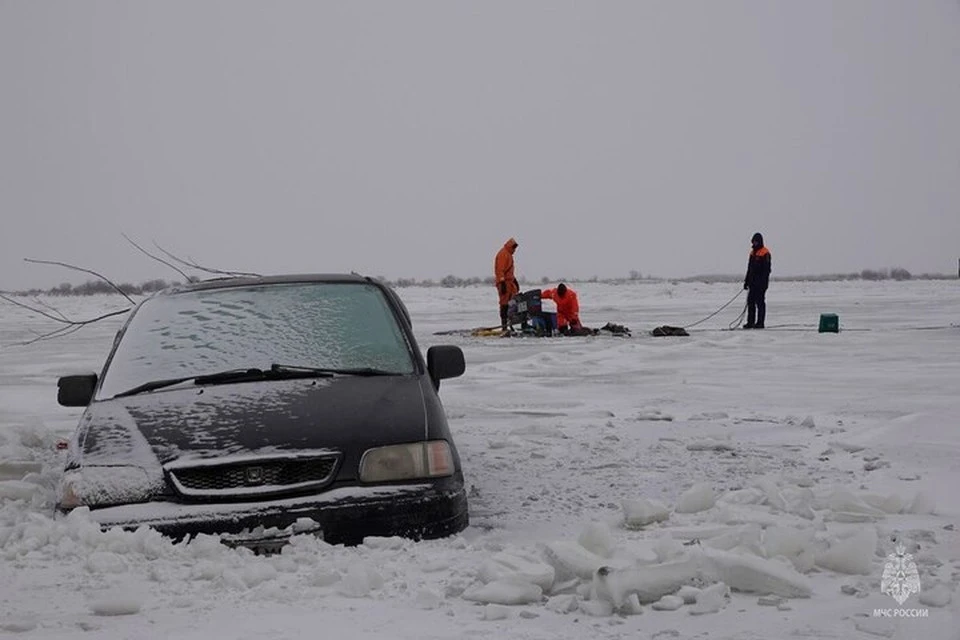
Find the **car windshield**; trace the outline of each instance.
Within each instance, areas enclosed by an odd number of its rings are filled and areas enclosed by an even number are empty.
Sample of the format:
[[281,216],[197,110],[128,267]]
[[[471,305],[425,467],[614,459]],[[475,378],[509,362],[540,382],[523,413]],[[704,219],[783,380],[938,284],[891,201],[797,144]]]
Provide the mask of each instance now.
[[161,295],[144,302],[132,317],[105,372],[98,398],[108,398],[152,381],[216,373],[233,369],[268,368],[273,364],[342,370],[371,369],[389,373],[410,374],[415,369],[410,347],[382,290],[369,283],[288,283],[225,288]]

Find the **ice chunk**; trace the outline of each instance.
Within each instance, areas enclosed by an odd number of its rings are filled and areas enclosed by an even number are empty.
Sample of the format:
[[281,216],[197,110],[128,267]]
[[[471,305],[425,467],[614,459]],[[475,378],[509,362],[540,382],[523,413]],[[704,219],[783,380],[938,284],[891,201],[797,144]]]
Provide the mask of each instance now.
[[249,565],[243,568],[240,572],[240,576],[247,588],[252,588],[265,582],[276,578],[278,573],[275,567],[271,564],[264,562]]
[[135,590],[118,589],[99,594],[92,598],[89,605],[93,614],[101,616],[115,616],[136,614],[140,611],[144,603],[144,597]]
[[499,552],[481,564],[479,576],[486,583],[502,580],[510,580],[531,583],[537,585],[544,591],[550,590],[554,582],[556,571],[553,566],[532,557],[504,552]]
[[570,594],[555,596],[549,599],[546,605],[549,610],[563,614],[572,612],[578,610],[579,606],[579,600],[577,595]]
[[690,608],[690,613],[694,615],[700,615],[719,612],[726,605],[730,590],[728,586],[721,581],[703,589],[697,597],[695,604]]
[[641,564],[655,564],[661,561],[656,551],[655,542],[646,540],[627,541],[616,551],[611,556],[611,558],[620,558],[622,554],[628,555],[632,563]]
[[321,567],[315,570],[308,579],[309,584],[318,587],[326,587],[334,585],[342,579],[340,573],[335,570]]
[[653,548],[658,558],[659,563],[665,563],[687,557],[687,549],[682,543],[668,535],[662,535],[654,544]]
[[580,535],[578,541],[584,548],[602,557],[610,557],[614,547],[613,537],[610,528],[606,523],[600,522],[594,522],[587,526]]
[[656,522],[660,522],[669,518],[669,511],[666,506],[655,500],[643,498],[637,499],[625,499],[621,502],[624,515],[624,519],[625,525],[629,528],[640,528]]
[[502,580],[492,582],[468,589],[462,594],[463,599],[488,604],[513,605],[528,604],[538,602],[542,599],[542,589],[537,585],[515,581]]
[[871,493],[863,493],[859,496],[864,502],[870,506],[880,510],[887,514],[899,514],[907,505],[905,499],[897,495],[891,495],[887,496]]
[[763,595],[775,595],[787,598],[803,598],[810,597],[812,588],[807,578],[788,565],[783,563],[754,556],[705,548],[703,551],[716,578],[735,590]]
[[920,603],[927,606],[936,607],[943,607],[949,604],[952,600],[952,591],[949,586],[943,583],[939,583],[932,588],[921,591],[919,598]]
[[776,484],[772,480],[764,478],[757,481],[756,486],[764,493],[765,499],[765,503],[769,506],[777,510],[783,511],[787,511],[787,503]]
[[[663,611],[673,611],[678,609],[685,604],[683,598],[673,595],[665,595],[651,605],[654,610]],[[637,597],[635,593],[630,595],[634,597]]]
[[918,492],[914,498],[906,508],[905,513],[920,515],[932,515],[935,511],[935,504],[932,498],[923,492]]
[[508,607],[497,604],[487,604],[483,612],[483,619],[489,621],[508,620],[512,615],[512,610]]
[[864,450],[866,447],[860,445],[838,441],[829,441],[829,446],[839,449],[849,453],[856,453]]
[[816,426],[813,416],[807,415],[800,424],[801,427],[812,429]]
[[566,541],[557,541],[543,545],[544,557],[548,563],[554,567],[556,579],[565,580],[571,577],[575,577],[583,579],[591,579],[597,569],[607,563],[606,559],[584,548],[580,544]]
[[698,483],[681,494],[676,505],[674,510],[678,513],[695,513],[707,510],[713,507],[716,502],[716,496],[712,487],[706,483]]
[[610,602],[602,600],[588,600],[579,602],[579,610],[588,615],[596,617],[606,617],[612,615],[615,607]]
[[766,493],[761,489],[757,487],[750,487],[729,492],[721,496],[718,500],[718,502],[729,504],[746,505],[750,504],[754,505],[761,504],[766,500]]
[[701,591],[702,590],[692,586],[685,585],[675,594],[679,597],[682,598],[685,604],[692,604],[696,602],[697,598]]
[[346,574],[341,579],[338,585],[338,592],[345,596],[359,598],[366,597],[373,591],[383,587],[384,581],[381,575],[373,568],[362,563],[351,565]]
[[363,545],[371,549],[384,550],[397,550],[402,549],[407,542],[405,539],[398,536],[383,537],[379,536],[365,536],[362,541]]
[[617,609],[624,604],[629,594],[636,593],[641,603],[653,603],[663,596],[675,593],[685,584],[695,581],[701,576],[701,570],[698,562],[694,559],[687,559],[683,561],[655,565],[617,569],[605,566],[597,570],[593,580],[593,591],[599,599],[610,601]]
[[840,573],[868,575],[872,569],[872,560],[875,554],[878,538],[875,526],[868,526],[848,538],[835,541],[828,549],[817,554],[815,561],[817,566]]
[[814,534],[812,529],[804,530],[779,526],[775,526],[764,530],[762,542],[766,557],[771,558],[777,556],[783,556],[791,559],[799,556],[813,544]]
[[828,507],[833,511],[838,513],[859,514],[877,517],[881,517],[885,515],[883,510],[871,506],[850,491],[843,489],[838,489],[832,493],[828,499]]
[[107,552],[94,552],[87,558],[86,565],[87,570],[93,573],[124,573],[127,569],[127,565],[123,557],[115,553]]
[[622,606],[618,608],[618,612],[623,615],[639,615],[643,613],[643,608],[636,593],[628,594],[626,601]]

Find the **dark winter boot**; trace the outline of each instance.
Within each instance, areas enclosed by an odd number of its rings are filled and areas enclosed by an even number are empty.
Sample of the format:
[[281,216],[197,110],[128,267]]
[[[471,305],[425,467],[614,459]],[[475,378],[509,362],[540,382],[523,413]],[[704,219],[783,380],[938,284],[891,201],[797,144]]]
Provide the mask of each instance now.
[[747,323],[742,327],[745,329],[751,329],[755,328],[756,324],[755,317],[755,309],[754,305],[748,306]]

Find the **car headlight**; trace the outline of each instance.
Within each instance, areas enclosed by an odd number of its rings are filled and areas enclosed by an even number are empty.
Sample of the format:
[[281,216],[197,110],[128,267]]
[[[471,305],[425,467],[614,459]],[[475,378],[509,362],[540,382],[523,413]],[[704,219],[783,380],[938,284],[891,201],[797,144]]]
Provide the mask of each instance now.
[[449,476],[454,473],[454,462],[449,444],[445,441],[431,441],[425,442],[388,446],[366,450],[360,462],[360,482],[370,483]]
[[164,486],[162,475],[154,477],[141,467],[129,466],[85,466],[66,471],[59,484],[58,493],[58,505],[61,509],[68,510],[81,506],[100,507],[147,501],[163,492]]

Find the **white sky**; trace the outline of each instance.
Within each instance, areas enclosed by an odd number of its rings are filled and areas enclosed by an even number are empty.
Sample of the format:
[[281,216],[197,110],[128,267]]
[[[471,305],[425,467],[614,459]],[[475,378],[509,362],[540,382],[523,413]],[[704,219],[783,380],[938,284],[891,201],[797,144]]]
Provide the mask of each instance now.
[[394,277],[488,276],[494,253],[511,234],[518,239],[517,270],[526,277],[621,276],[634,269],[659,277],[744,271],[751,233],[762,231],[774,256],[774,276],[905,266],[913,272],[955,272],[960,251],[960,3],[956,0],[593,2],[486,1],[322,2],[171,1],[135,2],[0,0],[0,288],[10,289],[88,279],[55,267],[25,264],[25,257],[75,262],[126,282],[177,275],[139,254],[121,238],[121,232],[216,267],[269,272],[351,271]]

